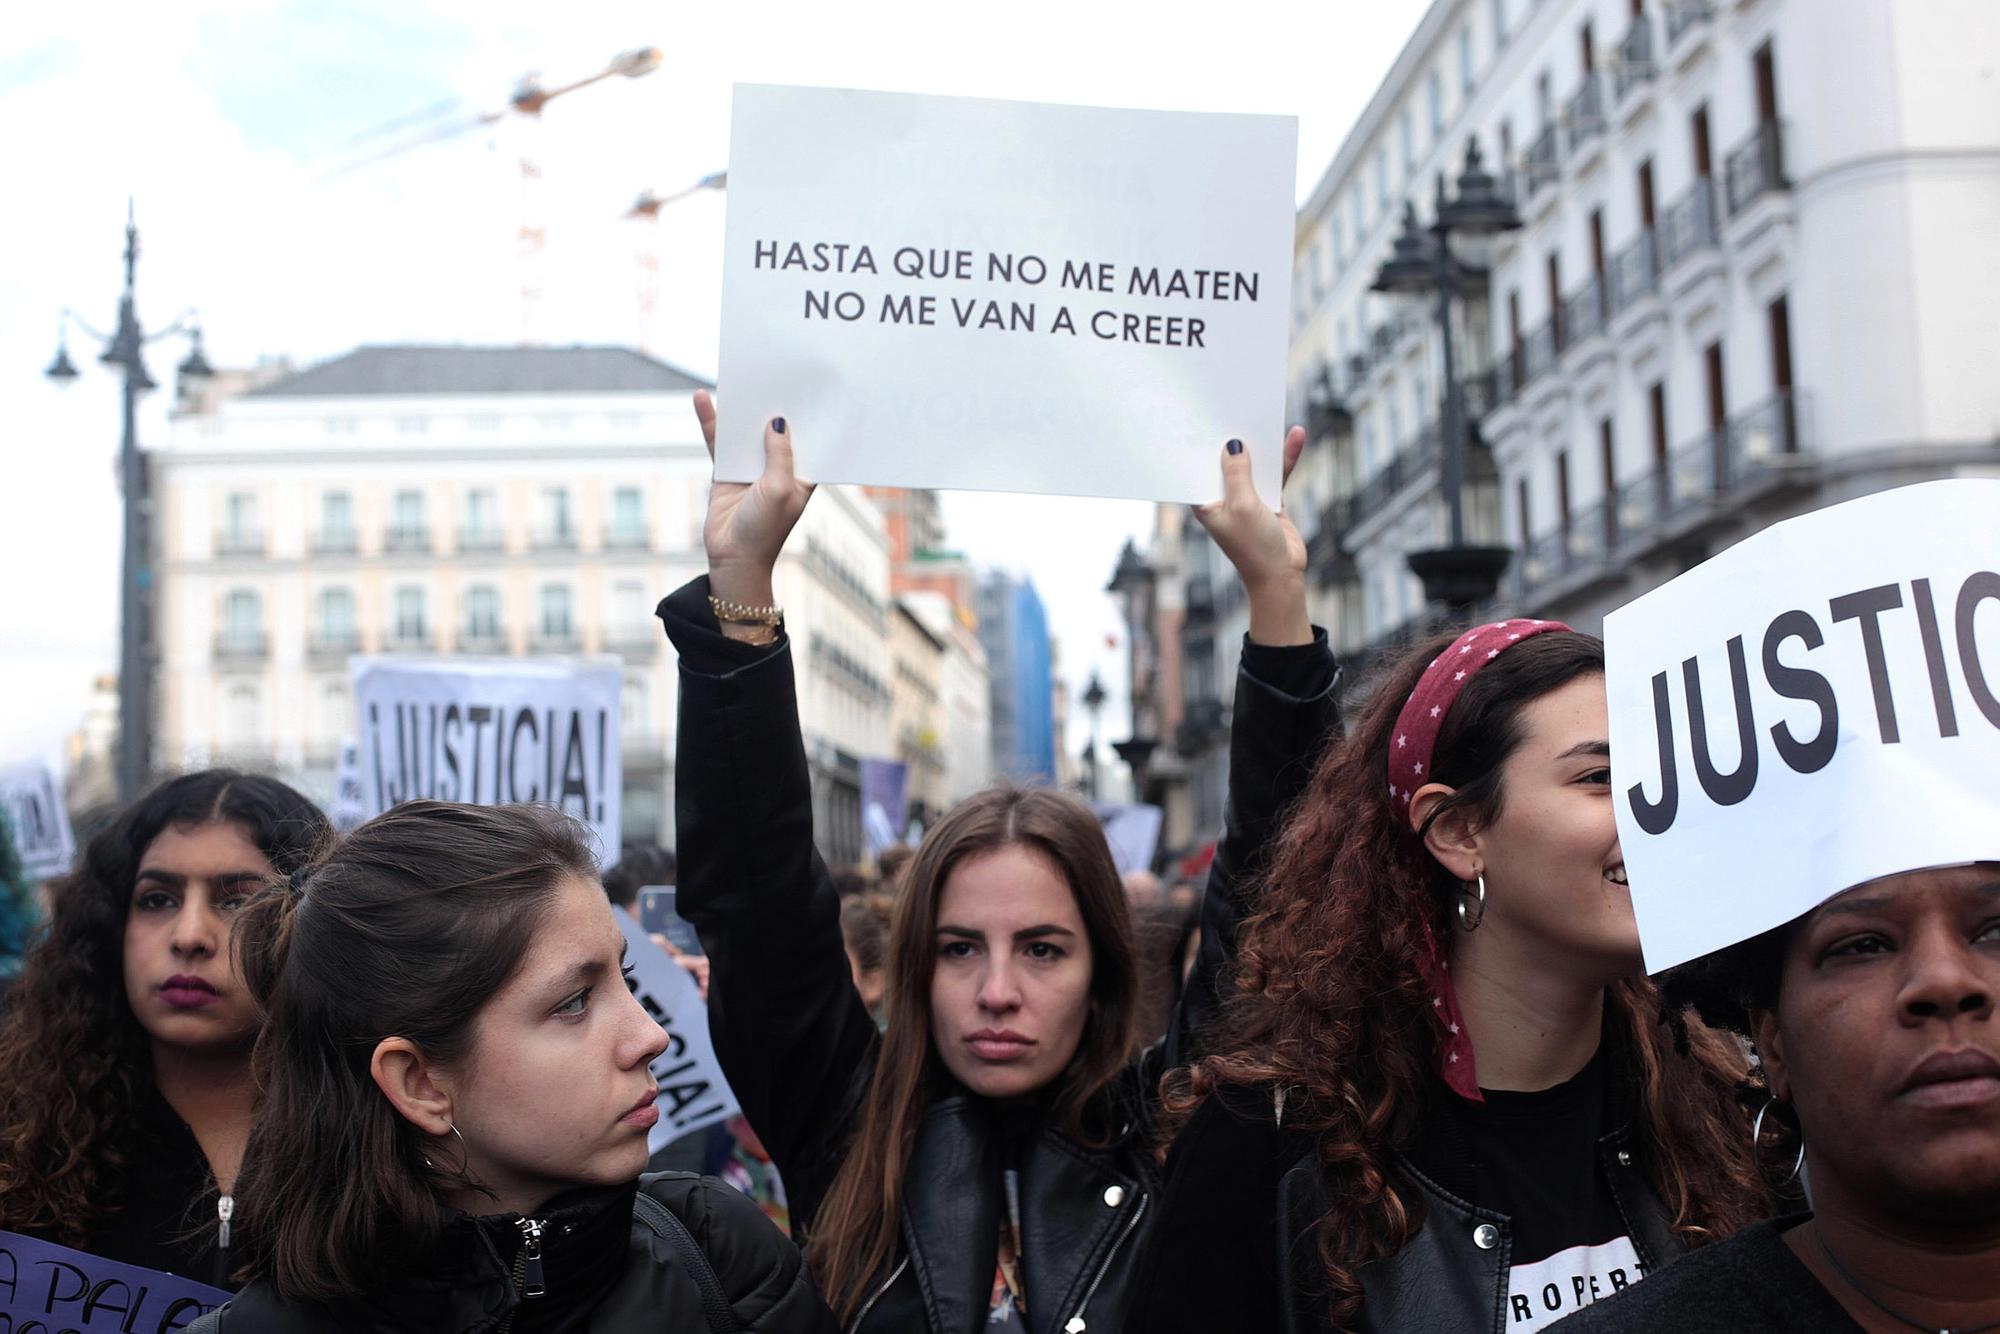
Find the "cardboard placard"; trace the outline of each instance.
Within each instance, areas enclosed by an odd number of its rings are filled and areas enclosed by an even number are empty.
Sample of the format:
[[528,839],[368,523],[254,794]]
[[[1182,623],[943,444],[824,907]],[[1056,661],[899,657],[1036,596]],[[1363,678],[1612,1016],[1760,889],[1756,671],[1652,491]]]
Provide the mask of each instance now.
[[633,971],[632,988],[644,1008],[667,1032],[670,1044],[649,1066],[659,1085],[659,1120],[649,1133],[649,1152],[655,1152],[685,1135],[734,1116],[740,1107],[716,1059],[705,1008],[695,979],[652,941],[640,923],[623,911],[613,913],[628,945],[626,961]]
[[763,466],[763,424],[780,414],[791,424],[800,474],[816,481],[1070,494],[1198,503],[1220,496],[1220,448],[1232,437],[1252,442],[1256,489],[1275,506],[1279,484],[1294,226],[1296,122],[1292,117],[1138,111],[831,89],[738,85],[733,107],[718,387],[717,478],[751,482]]
[[1855,884],[1910,870],[2000,857],[2000,480],[1962,479],[1908,486],[1847,502],[1771,526],[1605,618],[1614,795],[1620,837],[1649,971],[1657,971],[1770,930]]
[[44,763],[28,763],[0,769],[0,810],[4,810],[7,825],[27,876],[32,882],[67,873],[76,858],[76,844],[54,771]]

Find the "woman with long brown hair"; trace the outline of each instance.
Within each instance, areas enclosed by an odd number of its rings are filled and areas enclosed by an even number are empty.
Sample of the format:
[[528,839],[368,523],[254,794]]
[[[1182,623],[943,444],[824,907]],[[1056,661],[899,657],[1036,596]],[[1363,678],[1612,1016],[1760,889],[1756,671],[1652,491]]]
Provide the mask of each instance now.
[[250,1128],[255,1092],[250,1060],[261,1017],[234,965],[233,923],[246,906],[311,856],[332,829],[309,799],[274,778],[215,768],[166,780],[128,807],[87,844],[73,872],[51,883],[52,918],[30,953],[0,1029],[0,1228],[149,1269],[218,1284],[227,1282],[215,1223],[228,1205]]
[[247,1283],[234,1300],[190,1326],[190,1334],[509,1334],[638,1334],[655,1330],[829,1334],[832,1318],[805,1278],[798,1251],[742,1195],[712,1179],[674,1172],[641,1178],[659,1090],[650,1067],[669,1041],[621,977],[625,945],[582,826],[555,808],[408,801],[360,826],[282,889],[246,909],[236,935],[244,978],[268,1016],[254,1059],[262,1099],[243,1168],[239,1265]]
[[[812,792],[774,579],[778,553],[811,493],[791,472],[790,436],[781,418],[765,431],[766,468],[755,485],[714,484],[705,531],[711,573],[665,599],[660,613],[681,656],[677,802],[681,909],[700,931],[712,962],[710,1016],[717,1052],[748,1117],[778,1165],[815,1280],[849,1330],[960,1334],[1003,1329],[1049,1334],[1122,1330],[1132,1297],[1131,1260],[1157,1213],[1151,1122],[1165,1051],[1134,1052],[1135,967],[1126,900],[1101,829],[1087,806],[1054,792],[1000,788],[966,800],[930,829],[902,879],[887,953],[887,1034],[878,1032],[850,977],[831,878],[813,850]],[[1235,758],[1242,779],[1281,805],[1304,778],[1267,761],[1331,727],[1332,662],[1304,613],[1303,544],[1253,493],[1244,446],[1232,441],[1222,464],[1228,498],[1197,513],[1246,578],[1252,620],[1237,704],[1263,720],[1240,727]],[[1214,995],[1214,978],[1234,938],[1238,855],[1269,835],[1232,818],[1209,890],[1203,956],[1166,1043],[1178,1053]],[[713,405],[698,393],[696,407],[713,449]],[[1287,442],[1288,465],[1304,441],[1297,431]],[[1268,542],[1239,542],[1254,527]]]
[[1425,643],[1388,671],[1350,736],[1326,753],[1274,850],[1257,916],[1243,927],[1238,984],[1204,1058],[1170,1076],[1167,1100],[1175,1126],[1159,1229],[1133,1326],[1153,1334],[1218,1329],[1533,1329],[1636,1281],[1686,1248],[1727,1235],[1765,1214],[1771,1201],[1747,1151],[1743,1050],[1687,1015],[1664,1025],[1660,995],[1644,975],[1608,788],[1607,712],[1600,641],[1554,622],[1512,620]]

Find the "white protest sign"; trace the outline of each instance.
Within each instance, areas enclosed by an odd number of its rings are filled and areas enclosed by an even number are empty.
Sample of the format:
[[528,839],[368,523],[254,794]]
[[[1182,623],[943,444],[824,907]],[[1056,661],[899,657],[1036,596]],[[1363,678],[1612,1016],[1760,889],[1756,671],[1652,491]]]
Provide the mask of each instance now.
[[28,763],[0,769],[0,810],[4,811],[9,831],[27,877],[34,882],[66,873],[74,861],[77,847],[54,771],[44,763]]
[[1250,442],[1257,490],[1274,504],[1278,494],[1295,213],[1296,122],[1292,117],[1139,111],[827,89],[738,85],[733,104],[718,384],[717,478],[749,482],[761,471],[764,422],[784,414],[792,428],[800,473],[811,480],[1205,502],[1220,496],[1220,449],[1232,437]]
[[1604,622],[1615,805],[1647,968],[1655,972],[1779,926],[1848,887],[1902,871],[2000,857],[2000,479],[1924,483],[1857,499],[1772,526],[1610,615]]
[[356,658],[352,673],[360,732],[359,774],[362,815],[370,818],[405,800],[425,798],[489,805],[521,802],[555,804],[592,827],[600,866],[615,863],[620,846],[620,668],[616,660],[452,659],[412,660]]
[[360,771],[360,746],[356,738],[343,738],[340,746],[336,775],[335,794],[330,817],[336,831],[344,833],[354,828],[366,818]]
[[659,1120],[649,1133],[649,1152],[656,1152],[678,1138],[732,1116],[740,1109],[715,1056],[705,1008],[695,979],[652,941],[640,923],[626,913],[615,909],[613,914],[628,944],[626,961],[633,971],[632,990],[642,1005],[668,1033],[668,1046],[648,1067],[659,1084]]

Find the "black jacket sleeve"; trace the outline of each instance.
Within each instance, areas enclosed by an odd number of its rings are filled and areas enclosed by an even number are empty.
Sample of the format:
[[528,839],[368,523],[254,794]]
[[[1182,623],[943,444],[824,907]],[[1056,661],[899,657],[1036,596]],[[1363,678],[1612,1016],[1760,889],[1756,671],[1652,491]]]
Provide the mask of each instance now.
[[1327,743],[1340,732],[1341,721],[1336,696],[1340,675],[1323,630],[1316,628],[1312,644],[1282,648],[1253,644],[1246,636],[1236,683],[1231,728],[1225,824],[1201,899],[1201,943],[1162,1055],[1160,1072],[1193,1059],[1195,1038],[1219,1010],[1235,955],[1239,925],[1253,910],[1254,891],[1284,813],[1298,799]]
[[748,1334],[834,1334],[839,1326],[811,1282],[798,1248],[745,1196],[714,1178],[671,1173],[644,1179],[640,1188],[671,1210],[687,1227],[707,1260],[740,1328]]
[[680,656],[676,789],[679,876],[678,911],[695,925],[711,963],[709,1018],[717,1055],[746,1115],[783,1175],[795,1231],[808,1228],[838,1163],[857,1103],[853,1099],[880,1039],[877,1030],[853,985],[839,925],[837,893],[813,845],[810,778],[801,734],[789,641],[759,647],[723,637],[708,607],[705,575],[662,601],[658,612]]

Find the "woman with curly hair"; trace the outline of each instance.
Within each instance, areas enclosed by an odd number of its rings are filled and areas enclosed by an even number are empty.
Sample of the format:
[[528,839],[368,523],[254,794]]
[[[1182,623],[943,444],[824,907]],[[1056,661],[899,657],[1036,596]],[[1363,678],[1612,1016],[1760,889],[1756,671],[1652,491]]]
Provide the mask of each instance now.
[[326,818],[305,796],[269,777],[214,768],[168,780],[134,803],[88,843],[74,871],[51,885],[52,917],[28,958],[0,1030],[0,1227],[115,1260],[221,1284],[228,1229],[200,1226],[228,1215],[256,1096],[249,1063],[261,1016],[235,968],[230,947],[234,915],[252,899],[305,863],[331,832]]
[[[1213,1329],[1522,1330],[1540,1326],[1633,1282],[1686,1249],[1764,1217],[1770,1202],[1748,1152],[1742,1049],[1693,1020],[1670,1030],[1642,963],[1608,787],[1607,710],[1600,641],[1550,621],[1507,621],[1427,644],[1390,669],[1350,735],[1325,754],[1275,846],[1257,914],[1243,926],[1237,987],[1203,1059],[1168,1078],[1167,1107],[1178,1129],[1134,1328],[1154,1334]],[[1259,800],[1232,783],[1231,804]]]

